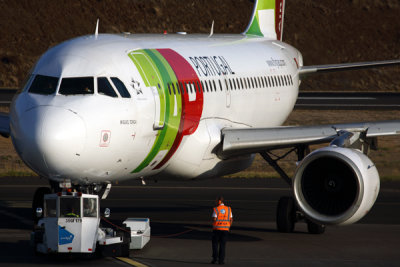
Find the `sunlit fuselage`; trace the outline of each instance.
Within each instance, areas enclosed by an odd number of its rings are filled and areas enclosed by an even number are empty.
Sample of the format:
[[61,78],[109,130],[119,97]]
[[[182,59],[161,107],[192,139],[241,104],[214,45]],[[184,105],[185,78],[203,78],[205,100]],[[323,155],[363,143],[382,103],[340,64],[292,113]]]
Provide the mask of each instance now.
[[[281,42],[242,36],[218,36],[211,38],[204,36],[168,36],[139,35],[131,38],[115,35],[84,36],[65,42],[47,51],[37,63],[25,88],[14,100],[11,111],[11,135],[17,151],[26,164],[42,176],[54,180],[70,179],[79,183],[91,183],[153,176],[191,178],[215,176],[242,170],[251,164],[252,156],[223,160],[217,157],[215,150],[221,141],[221,129],[227,127],[267,127],[281,125],[293,109],[297,97],[299,81],[297,73],[298,64],[302,64],[301,56],[297,50]],[[34,93],[32,86],[38,76],[57,78],[53,80],[54,93]],[[93,81],[89,92],[72,91],[67,85],[67,79]],[[130,93],[124,96],[118,88],[118,79]],[[102,93],[105,88],[115,93]]]

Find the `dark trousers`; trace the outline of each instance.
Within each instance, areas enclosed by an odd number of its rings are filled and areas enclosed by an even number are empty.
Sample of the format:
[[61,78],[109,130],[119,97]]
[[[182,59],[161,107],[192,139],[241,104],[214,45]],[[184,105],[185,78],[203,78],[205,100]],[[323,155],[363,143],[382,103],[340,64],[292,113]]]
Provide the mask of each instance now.
[[218,261],[217,260],[221,263],[223,263],[225,259],[225,250],[227,239],[229,233],[228,231],[214,230],[213,229],[212,242],[212,246],[213,252],[212,256],[214,261]]

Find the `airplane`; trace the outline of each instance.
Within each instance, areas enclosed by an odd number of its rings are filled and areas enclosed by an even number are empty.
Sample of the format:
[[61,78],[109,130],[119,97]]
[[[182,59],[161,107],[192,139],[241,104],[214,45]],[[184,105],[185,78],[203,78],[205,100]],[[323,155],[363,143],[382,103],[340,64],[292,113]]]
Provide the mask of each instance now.
[[[281,197],[277,210],[277,229],[282,232],[292,232],[297,221],[305,218],[310,233],[323,233],[326,225],[346,225],[358,221],[371,209],[377,197],[380,185],[378,171],[366,153],[371,149],[376,149],[376,139],[381,136],[400,134],[400,121],[357,122],[345,124],[281,127],[292,111],[296,102],[301,81],[304,77],[315,73],[400,65],[400,60],[324,65],[304,66],[302,55],[297,49],[282,41],[285,0],[259,0],[254,2],[254,9],[249,25],[242,34],[198,34],[179,33],[175,34],[99,34],[97,25],[95,34],[74,38],[51,48],[42,55],[28,76],[26,84],[12,101],[9,114],[2,115],[0,121],[0,135],[11,137],[16,151],[25,164],[40,176],[48,179],[50,187],[38,188],[33,199],[33,209],[43,202],[44,194],[59,192],[67,187],[78,192],[107,195],[113,182],[134,179],[194,179],[213,178],[241,171],[250,167],[257,152],[269,163],[292,188],[294,197]],[[270,156],[270,152],[282,148],[290,148],[299,155],[294,177],[290,178]],[[325,147],[309,152],[311,144],[325,144]]]

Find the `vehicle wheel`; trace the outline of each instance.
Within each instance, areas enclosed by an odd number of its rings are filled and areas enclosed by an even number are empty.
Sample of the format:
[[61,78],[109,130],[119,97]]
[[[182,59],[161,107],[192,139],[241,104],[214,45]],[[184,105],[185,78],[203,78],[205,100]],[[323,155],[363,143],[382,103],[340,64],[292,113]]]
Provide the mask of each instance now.
[[33,237],[31,241],[33,242],[33,246],[34,254],[37,256],[41,256],[44,255],[37,250],[37,246],[39,243],[43,243],[44,235],[44,228],[40,227],[35,227]]
[[325,232],[326,226],[324,225],[318,224],[313,222],[309,220],[307,220],[307,224],[308,232],[311,234],[323,234]]
[[277,210],[277,228],[279,232],[288,233],[293,232],[295,224],[296,218],[296,210],[294,200],[292,197],[281,197],[278,203]]
[[44,195],[47,194],[51,194],[51,192],[50,188],[46,187],[41,187],[36,190],[33,198],[32,207],[32,217],[35,224],[36,225],[40,218],[36,216],[36,210],[38,207],[42,207],[43,209],[44,203]]

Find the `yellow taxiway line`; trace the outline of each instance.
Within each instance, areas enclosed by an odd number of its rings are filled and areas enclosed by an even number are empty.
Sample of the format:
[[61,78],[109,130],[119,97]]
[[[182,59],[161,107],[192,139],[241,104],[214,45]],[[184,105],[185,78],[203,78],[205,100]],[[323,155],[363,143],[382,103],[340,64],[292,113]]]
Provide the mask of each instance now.
[[129,258],[123,257],[114,257],[117,259],[128,264],[133,265],[131,266],[142,267],[148,267],[148,266],[133,260]]

